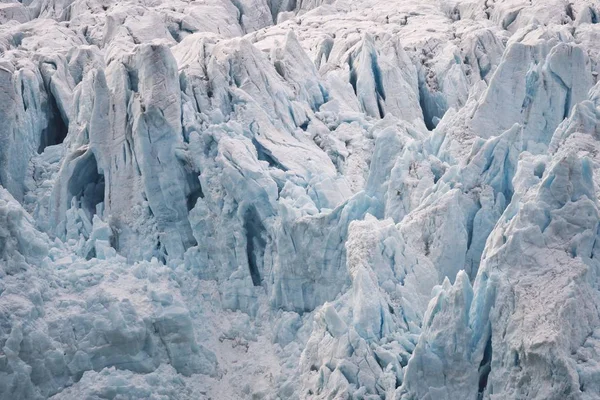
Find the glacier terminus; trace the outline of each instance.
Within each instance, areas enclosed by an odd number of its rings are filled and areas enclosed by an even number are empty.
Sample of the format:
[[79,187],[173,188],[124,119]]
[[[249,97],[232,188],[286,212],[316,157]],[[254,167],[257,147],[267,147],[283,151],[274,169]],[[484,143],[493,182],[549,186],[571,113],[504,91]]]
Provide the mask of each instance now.
[[0,0],[0,400],[259,400],[345,399],[349,400],[600,400],[600,0]]

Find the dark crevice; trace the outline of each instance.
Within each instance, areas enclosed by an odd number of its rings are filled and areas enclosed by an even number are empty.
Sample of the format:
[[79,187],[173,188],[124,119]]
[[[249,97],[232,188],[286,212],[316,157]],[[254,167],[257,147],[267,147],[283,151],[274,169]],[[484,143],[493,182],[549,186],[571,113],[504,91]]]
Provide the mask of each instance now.
[[545,164],[540,162],[540,163],[537,164],[534,169],[534,175],[540,179],[542,178],[545,171]]
[[371,54],[371,67],[373,72],[377,94],[384,100],[386,99],[385,91],[380,68],[377,61],[377,57],[373,54]]
[[126,26],[124,26],[127,32],[129,37],[130,37],[134,44],[139,45],[137,44],[141,44],[139,38],[136,37],[133,33],[130,27]]
[[23,102],[24,111],[26,112],[29,107],[29,102],[27,96],[25,96],[26,89],[25,86],[25,82],[22,78],[21,81],[21,94]]
[[189,193],[187,196],[187,206],[188,212],[192,210],[195,206],[199,198],[204,198],[204,195],[201,184],[197,175],[193,173],[189,173],[187,176],[188,187],[189,189]]
[[[322,96],[323,98],[323,104],[327,103],[330,99],[329,98],[329,94],[325,88],[320,84],[319,83],[319,88]],[[322,104],[321,104],[318,107],[319,109]]]
[[68,131],[68,124],[64,121],[57,104],[56,100],[50,91],[48,91],[48,124],[41,134],[39,147],[38,148],[38,154],[42,154],[46,147],[63,143],[64,139],[66,138]]
[[491,335],[488,339],[484,352],[484,355],[479,367],[479,378],[478,399],[482,399],[488,383],[488,378],[491,371],[492,347],[492,340]]
[[70,21],[72,16],[72,4],[63,9],[63,10],[59,18],[59,21],[63,22]]
[[476,215],[481,209],[481,204],[479,204],[479,208],[476,212],[472,213],[468,216],[467,224],[466,228],[467,232],[467,250],[470,249],[472,243],[474,230],[474,220]]
[[571,108],[571,104],[572,90],[564,81],[560,75],[551,70],[550,71],[551,75],[565,91],[565,101],[563,115],[563,119],[567,119],[569,116]]
[[105,193],[105,178],[103,174],[99,172],[95,156],[91,152],[81,157],[77,163],[71,176],[68,183],[69,201],[75,198],[79,207],[86,212],[91,221],[96,212],[96,206],[104,201]]
[[240,2],[236,0],[231,0],[232,5],[234,5],[238,11],[239,12],[238,19],[238,24],[243,28],[244,28],[243,21],[244,11],[243,13],[243,8],[242,4],[238,3]]
[[515,167],[508,154],[506,154],[504,160],[503,166],[503,170],[508,172],[504,174],[504,182],[503,186],[504,188],[503,192],[506,202],[504,208],[505,210],[506,204],[511,203],[514,192],[514,188],[512,182],[514,177],[515,171],[514,172]]
[[294,0],[286,2],[287,7],[281,8],[284,2],[281,0],[268,0],[267,3],[271,12],[273,24],[277,24],[278,15],[283,12],[287,12],[295,10],[297,6],[297,2]]
[[263,260],[266,244],[266,231],[254,206],[250,206],[246,211],[244,218],[244,227],[246,235],[247,256],[250,275],[254,286],[260,286],[262,282],[261,272],[263,264]]
[[274,66],[276,71],[281,77],[285,79],[285,72],[283,64],[281,61],[278,60],[274,62]]
[[521,112],[523,112],[530,107],[531,103],[532,103],[535,96],[538,88],[539,74],[534,67],[530,67],[530,71],[527,73],[525,85],[526,95],[521,107]]
[[97,255],[95,247],[92,247],[88,253],[87,252],[86,259],[89,260],[90,260],[97,257]]
[[25,35],[24,36],[23,32],[17,32],[12,35],[12,38],[10,38],[12,42],[11,45],[15,48],[17,48],[21,46],[23,40]]
[[573,5],[572,3],[568,3],[565,8],[565,12],[567,16],[572,20],[570,21],[575,21],[575,18],[573,9]]
[[490,20],[491,16],[492,9],[491,8],[489,4],[489,1],[491,0],[485,0],[484,3],[484,12],[486,16],[486,19]]
[[431,173],[433,174],[434,184],[438,184],[437,183],[442,177],[445,173],[446,172],[444,168],[435,165],[431,165],[430,168]]
[[379,97],[378,95],[377,100],[378,111],[380,118],[384,118],[385,116],[384,103],[381,97]]
[[350,384],[357,385],[358,383],[358,377],[355,371],[349,368],[348,364],[342,363],[340,363],[337,368],[338,370],[342,375]]
[[182,38],[180,34],[180,25],[170,24],[167,27],[167,29],[172,38],[178,43],[182,42]]
[[460,9],[458,7],[454,7],[450,14],[450,18],[454,21],[460,21],[461,19]]
[[[120,231],[117,225],[116,229],[112,229],[112,234],[110,238],[110,246],[116,250],[119,253],[121,249],[119,245],[120,241],[119,242],[120,236],[119,238]],[[113,228],[113,226],[110,227]]]
[[158,237],[157,240],[155,250],[156,255],[159,262],[165,265],[167,261],[168,253],[166,248]]
[[326,63],[329,59],[333,46],[334,43],[332,38],[330,37],[325,39],[324,39],[320,46],[319,52],[316,59],[317,61],[317,69],[321,67],[323,61]]
[[356,71],[354,67],[354,60],[352,56],[353,55],[350,55],[348,61],[350,75],[349,77],[349,81],[353,88],[355,95],[357,95],[357,75]]
[[254,138],[252,141],[256,149],[258,159],[262,161],[266,161],[270,167],[276,168],[287,172],[287,168],[282,165],[276,160],[273,157],[270,151],[263,146]]
[[422,112],[425,124],[428,130],[434,130],[446,111],[445,107],[438,102],[443,101],[437,92],[431,93],[427,87],[427,83],[424,82],[419,85],[419,102]]
[[384,104],[386,97],[382,76],[377,60],[377,56],[374,54],[370,54],[371,62],[371,67],[374,78],[375,84],[375,88],[377,97],[377,101],[378,111],[380,118],[385,118],[385,111]]
[[179,43],[183,40],[185,36],[182,36],[182,33],[192,34],[196,31],[192,31],[183,27],[183,21],[178,21],[174,23],[169,25],[168,28],[169,32],[174,39]]
[[127,68],[128,79],[129,83],[129,89],[135,92],[138,92],[138,84],[139,80],[138,75],[136,70]]
[[191,211],[195,206],[199,198],[204,198],[204,194],[200,185],[198,188],[190,193],[187,198],[187,205],[188,211]]
[[508,12],[508,13],[502,22],[502,28],[506,30],[514,23],[521,11],[521,9],[517,9],[519,10],[515,10]]
[[566,94],[564,110],[563,115],[563,119],[567,119],[569,116],[571,108],[571,102],[572,92],[571,88],[568,88]]

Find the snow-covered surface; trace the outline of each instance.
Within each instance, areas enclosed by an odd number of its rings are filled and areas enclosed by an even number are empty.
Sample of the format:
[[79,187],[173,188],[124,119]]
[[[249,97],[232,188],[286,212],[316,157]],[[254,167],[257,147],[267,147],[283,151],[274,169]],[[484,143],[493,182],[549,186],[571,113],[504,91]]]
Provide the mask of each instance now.
[[0,0],[0,399],[396,399],[400,400],[599,399],[600,390],[600,5],[596,0],[149,0]]

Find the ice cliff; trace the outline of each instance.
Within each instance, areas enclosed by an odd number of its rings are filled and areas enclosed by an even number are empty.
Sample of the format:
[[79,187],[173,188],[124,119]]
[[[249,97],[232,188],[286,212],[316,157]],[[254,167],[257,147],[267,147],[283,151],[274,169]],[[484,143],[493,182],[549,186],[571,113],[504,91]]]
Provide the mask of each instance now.
[[306,0],[122,0],[0,0],[0,399],[391,399],[395,400],[600,399],[600,41],[600,4],[594,0]]

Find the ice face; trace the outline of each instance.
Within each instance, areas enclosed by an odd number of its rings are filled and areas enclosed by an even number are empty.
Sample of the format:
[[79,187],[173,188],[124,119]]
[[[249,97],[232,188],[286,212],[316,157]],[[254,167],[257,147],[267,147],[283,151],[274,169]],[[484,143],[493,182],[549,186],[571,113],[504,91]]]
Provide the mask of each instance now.
[[0,5],[0,398],[29,399],[129,398],[136,399],[342,398],[353,399],[595,399],[599,397],[600,328],[597,247],[600,222],[598,209],[600,114],[600,8],[591,0],[478,1],[354,1],[225,0],[145,2],[126,0],[118,2],[34,0]]
[[[594,310],[598,300],[595,277],[597,264],[593,259],[598,223],[597,201],[594,193],[589,158],[570,155],[550,161],[531,156],[521,159],[515,180],[516,194],[490,235],[473,289],[463,272],[452,287],[447,280],[430,306],[424,320],[424,331],[409,363],[406,374],[407,380],[397,393],[401,398],[424,397],[438,392],[441,396],[473,398],[494,393],[510,399],[525,395],[533,398],[561,398],[564,394],[580,391],[591,372],[586,362],[576,367],[583,354],[595,353],[593,342],[599,316]],[[539,162],[548,169],[539,177]]]

